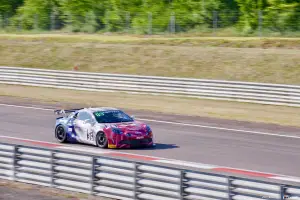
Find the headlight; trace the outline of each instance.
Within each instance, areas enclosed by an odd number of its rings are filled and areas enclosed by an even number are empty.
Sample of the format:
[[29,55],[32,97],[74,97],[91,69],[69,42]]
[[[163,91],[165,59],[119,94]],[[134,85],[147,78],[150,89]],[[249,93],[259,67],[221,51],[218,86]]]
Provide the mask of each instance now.
[[150,128],[147,124],[146,129],[147,134],[151,134],[152,132],[151,128]]
[[112,132],[116,134],[123,134],[123,133],[120,129],[116,128],[112,128]]

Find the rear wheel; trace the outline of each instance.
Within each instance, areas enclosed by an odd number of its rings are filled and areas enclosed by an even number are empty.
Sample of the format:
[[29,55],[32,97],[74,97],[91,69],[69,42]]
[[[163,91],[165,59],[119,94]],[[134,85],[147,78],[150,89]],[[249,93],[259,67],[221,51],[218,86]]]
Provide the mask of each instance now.
[[60,143],[65,143],[67,139],[67,135],[64,127],[60,125],[58,127],[57,125],[55,132],[55,136]]
[[105,133],[103,132],[99,132],[96,137],[96,145],[101,148],[107,148],[108,146],[108,139]]

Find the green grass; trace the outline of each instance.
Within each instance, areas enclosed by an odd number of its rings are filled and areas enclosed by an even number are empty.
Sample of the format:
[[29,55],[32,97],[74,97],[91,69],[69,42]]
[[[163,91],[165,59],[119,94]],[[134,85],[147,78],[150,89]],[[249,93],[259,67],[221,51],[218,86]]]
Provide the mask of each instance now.
[[98,72],[164,76],[214,79],[246,81],[280,83],[287,84],[300,84],[300,38],[258,38],[250,37],[246,38],[230,37],[203,37],[153,36],[149,37],[145,36],[108,35],[60,34],[0,34],[0,65],[13,66],[19,66],[39,68],[72,70],[75,65],[78,65],[80,71],[87,71]]
[[46,187],[38,185],[30,184],[19,182],[10,181],[2,179],[2,181],[0,178],[0,187],[3,187],[3,189],[8,189],[8,193],[3,196],[7,196],[10,194],[18,194],[14,196],[16,196],[21,195],[25,193],[30,193],[27,198],[31,198],[35,197],[34,199],[40,198],[45,199],[52,199],[54,198],[50,198],[54,196],[58,199],[62,199],[83,200],[113,200],[109,198],[99,197],[97,197],[90,195],[82,193],[75,192],[64,190],[57,189],[49,187]]
[[198,36],[178,35],[154,35],[150,36],[144,35],[127,35],[113,34],[109,35],[87,34],[65,34],[61,33],[53,34],[46,33],[44,34],[0,34],[0,39],[9,39],[19,41],[38,41],[57,42],[66,43],[75,42],[73,43],[82,42],[97,42],[113,44],[132,44],[155,45],[168,45],[172,46],[181,45],[185,46],[220,47],[247,48],[293,48],[300,49],[300,37],[293,38],[291,37],[270,37],[266,38],[252,37],[211,37],[207,36],[203,37]]

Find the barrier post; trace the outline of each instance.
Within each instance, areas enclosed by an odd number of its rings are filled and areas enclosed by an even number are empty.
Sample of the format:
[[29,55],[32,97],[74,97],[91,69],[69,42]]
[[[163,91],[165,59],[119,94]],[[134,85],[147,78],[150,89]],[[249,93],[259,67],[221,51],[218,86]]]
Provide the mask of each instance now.
[[137,200],[138,198],[138,164],[136,163],[134,163],[134,200]]
[[18,149],[18,145],[14,145],[13,156],[13,177],[12,177],[14,182],[15,180],[16,182],[16,175],[17,167],[18,155],[17,157]]
[[185,171],[183,170],[181,170],[180,175],[180,200],[184,200],[184,192],[185,186],[184,182],[185,176]]
[[289,198],[285,195],[286,191],[285,193],[285,187],[286,186],[282,185],[280,187],[280,199],[283,200]]
[[232,183],[233,177],[230,177],[230,175],[227,179],[228,193],[228,200],[232,200]]
[[95,168],[96,164],[96,160],[94,156],[92,158],[92,164],[91,175],[91,179],[90,183],[91,185],[90,192],[93,196],[94,194],[94,186],[95,176],[95,172],[96,168],[95,170],[96,166]]
[[55,183],[54,184],[55,170],[54,156],[54,152],[52,150],[51,153],[50,163],[51,167],[51,187],[54,187]]

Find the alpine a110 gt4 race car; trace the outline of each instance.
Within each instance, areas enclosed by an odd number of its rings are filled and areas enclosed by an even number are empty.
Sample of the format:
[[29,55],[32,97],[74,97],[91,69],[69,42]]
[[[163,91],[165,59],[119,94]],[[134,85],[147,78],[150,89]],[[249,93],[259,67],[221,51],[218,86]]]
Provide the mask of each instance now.
[[56,118],[55,131],[55,138],[61,143],[69,142],[72,143],[82,143],[89,144],[103,148],[121,148],[144,147],[154,147],[152,130],[147,124],[133,120],[135,119],[129,116],[124,112],[118,109],[112,108],[79,108],[81,109],[61,110],[55,110],[54,113],[58,115],[64,115],[64,116]]

